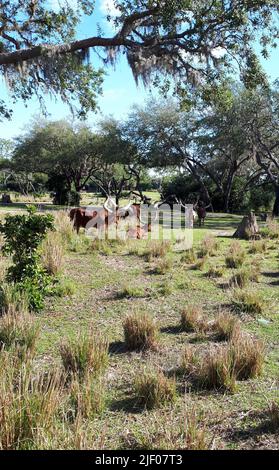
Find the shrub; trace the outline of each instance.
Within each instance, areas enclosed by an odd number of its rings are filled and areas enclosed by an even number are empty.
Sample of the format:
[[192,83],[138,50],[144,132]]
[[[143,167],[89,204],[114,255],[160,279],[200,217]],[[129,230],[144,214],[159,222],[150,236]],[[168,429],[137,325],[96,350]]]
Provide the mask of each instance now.
[[49,230],[53,229],[53,218],[51,214],[42,215],[36,214],[36,209],[32,207],[28,207],[28,215],[7,215],[5,222],[0,224],[0,233],[3,233],[5,240],[4,248],[5,253],[11,255],[13,264],[8,268],[7,275],[7,280],[16,283],[18,288],[27,294],[30,308],[34,310],[40,310],[43,306],[44,295],[45,297],[49,283],[48,275],[41,264],[39,252],[39,248],[42,242],[45,238]]
[[174,379],[170,379],[165,376],[162,371],[156,370],[149,370],[145,369],[140,373],[137,376],[135,383],[135,393],[140,404],[148,409],[157,408],[164,406],[171,403],[174,403],[177,397],[176,388],[176,383]]
[[236,241],[235,241],[231,244],[229,252],[225,259],[226,267],[229,268],[238,268],[242,266],[245,260],[245,252],[242,247],[240,243]]
[[53,275],[57,275],[61,271],[63,263],[63,259],[64,251],[62,244],[61,237],[57,232],[49,232],[46,238],[43,242],[42,247],[42,262],[44,267],[48,274]]
[[246,333],[239,330],[234,332],[231,339],[228,347],[233,369],[233,372],[238,380],[245,380],[259,376],[262,371],[265,355],[265,350],[264,343]]
[[219,313],[212,326],[212,328],[216,335],[218,340],[223,341],[225,340],[229,340],[235,333],[237,331],[240,329],[240,321],[233,315],[228,312],[224,311]]
[[180,259],[180,260],[182,263],[193,264],[197,262],[197,256],[194,250],[195,249],[190,249],[184,252]]
[[70,420],[87,419],[92,419],[96,415],[101,413],[105,407],[105,391],[103,382],[92,375],[88,374],[82,383],[77,379],[72,381],[70,389],[69,400],[69,408],[67,411],[67,416]]
[[132,313],[126,317],[123,323],[124,335],[125,342],[126,346],[129,350],[141,350],[153,348],[156,346],[157,339],[157,335],[158,331],[154,321],[147,313]]
[[20,359],[29,359],[33,357],[35,352],[35,348],[38,336],[38,329],[31,315],[26,312],[20,313],[9,313],[4,315],[0,320],[0,348],[9,349],[13,349]]
[[[34,378],[26,368],[22,368],[15,373],[9,356],[1,354],[1,360],[0,385],[0,449],[5,450],[14,450],[41,449],[49,437],[50,432],[57,428],[57,424],[55,420],[61,400],[62,386],[62,380],[60,372],[52,373],[43,373]],[[15,374],[17,378],[17,386],[15,386]]]
[[242,290],[242,291],[235,289],[232,302],[233,307],[237,312],[242,313],[246,313],[252,315],[256,315],[262,313],[264,309],[264,302],[262,296],[258,292],[250,290]]
[[203,316],[203,312],[201,307],[194,305],[189,305],[181,311],[181,329],[187,332],[205,332],[207,327],[207,324]]
[[106,366],[108,362],[108,341],[99,334],[94,334],[92,330],[88,332],[80,332],[77,337],[69,339],[60,345],[60,353],[63,365],[64,368],[68,375],[77,376],[82,380],[88,374],[98,375]]

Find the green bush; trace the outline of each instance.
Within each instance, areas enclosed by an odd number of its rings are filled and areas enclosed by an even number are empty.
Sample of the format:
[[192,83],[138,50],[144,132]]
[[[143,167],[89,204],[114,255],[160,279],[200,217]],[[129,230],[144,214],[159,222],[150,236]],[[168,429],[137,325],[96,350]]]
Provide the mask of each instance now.
[[52,215],[48,214],[44,215],[36,214],[36,209],[29,206],[27,215],[8,215],[4,223],[0,223],[0,232],[4,237],[4,241],[3,252],[11,256],[13,264],[8,268],[7,275],[7,281],[16,283],[19,289],[27,294],[30,308],[36,311],[40,310],[43,306],[44,297],[46,294],[49,283],[49,277],[46,272],[41,263],[40,252],[40,245],[45,238],[48,231],[54,228],[54,220]]

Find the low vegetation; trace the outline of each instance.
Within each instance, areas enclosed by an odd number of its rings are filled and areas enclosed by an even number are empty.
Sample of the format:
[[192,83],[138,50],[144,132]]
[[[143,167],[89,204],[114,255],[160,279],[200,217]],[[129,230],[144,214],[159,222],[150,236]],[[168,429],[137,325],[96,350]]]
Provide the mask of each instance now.
[[140,350],[151,349],[155,347],[157,343],[157,338],[158,330],[155,322],[150,315],[146,313],[137,312],[131,314],[126,317],[123,323],[124,337],[126,347],[130,350]]
[[135,395],[138,403],[148,409],[157,408],[170,404],[174,403],[177,397],[176,387],[176,383],[175,379],[166,377],[162,371],[153,368],[149,368],[139,372],[135,380]]
[[[192,250],[181,253],[167,243],[167,248],[159,242],[154,250],[153,242],[135,241],[128,243],[93,242],[82,234],[77,237],[65,218],[59,229],[50,232],[50,238],[62,240],[64,262],[58,270],[49,270],[50,281],[44,307],[39,313],[29,312],[29,303],[25,293],[14,283],[3,281],[0,291],[0,449],[84,449],[88,448],[123,449],[179,449],[200,450],[220,448],[277,448],[278,406],[272,385],[277,381],[276,356],[278,321],[275,301],[278,287],[278,257],[271,238],[253,241],[233,242],[227,237],[219,237],[215,246],[207,228],[195,231],[195,244]],[[246,255],[240,267],[226,267],[225,256],[237,256],[239,248]],[[0,263],[4,273],[11,263],[11,258],[1,257]],[[198,261],[200,269],[191,269]],[[263,240],[266,247],[259,246]]]

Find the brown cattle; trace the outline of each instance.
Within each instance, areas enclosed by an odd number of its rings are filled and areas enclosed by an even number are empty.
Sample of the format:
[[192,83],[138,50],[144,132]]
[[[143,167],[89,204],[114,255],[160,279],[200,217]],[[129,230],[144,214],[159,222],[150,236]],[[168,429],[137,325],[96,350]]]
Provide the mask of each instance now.
[[[89,215],[86,210],[87,209],[79,208],[75,208],[70,210],[70,220],[73,221],[73,225],[77,232],[78,234],[80,229],[81,228],[85,228],[90,221],[98,215],[98,211],[93,211],[93,213]],[[105,212],[103,209],[104,215],[104,221],[105,219]],[[93,227],[97,227],[97,223]]]

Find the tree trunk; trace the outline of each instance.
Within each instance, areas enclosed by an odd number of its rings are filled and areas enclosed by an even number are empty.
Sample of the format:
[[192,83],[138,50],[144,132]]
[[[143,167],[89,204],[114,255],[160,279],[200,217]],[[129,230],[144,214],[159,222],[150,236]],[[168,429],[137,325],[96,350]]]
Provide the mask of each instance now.
[[246,239],[256,238],[259,232],[259,228],[257,222],[255,214],[252,211],[249,215],[244,217],[233,236],[235,238],[244,239],[248,240]]
[[273,210],[273,217],[278,217],[279,215],[279,184],[277,187],[276,185],[275,192],[275,200]]

